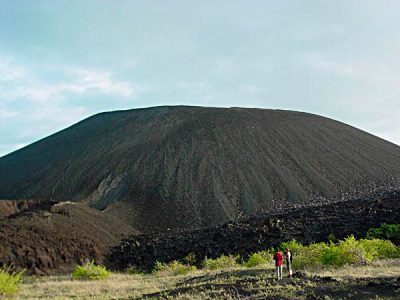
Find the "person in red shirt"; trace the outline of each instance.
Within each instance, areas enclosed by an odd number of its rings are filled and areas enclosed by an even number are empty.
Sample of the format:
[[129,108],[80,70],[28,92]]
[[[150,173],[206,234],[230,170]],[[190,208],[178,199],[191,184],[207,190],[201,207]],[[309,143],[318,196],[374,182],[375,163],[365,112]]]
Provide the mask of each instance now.
[[276,271],[277,277],[278,280],[282,279],[282,275],[283,259],[283,253],[278,250],[275,254],[273,258],[275,262]]

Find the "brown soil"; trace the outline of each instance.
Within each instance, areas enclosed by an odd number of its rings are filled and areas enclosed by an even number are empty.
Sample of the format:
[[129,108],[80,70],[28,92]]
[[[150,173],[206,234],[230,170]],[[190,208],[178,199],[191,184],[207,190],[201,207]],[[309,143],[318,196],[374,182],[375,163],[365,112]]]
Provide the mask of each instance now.
[[[28,273],[41,274],[56,272],[60,273],[68,271],[77,264],[83,262],[87,259],[102,263],[105,255],[110,247],[118,243],[123,236],[130,234],[137,234],[137,231],[115,218],[111,218],[96,210],[82,204],[63,202],[65,203],[45,203],[31,211],[19,212],[0,221],[0,266],[11,266],[17,269],[27,268]],[[15,207],[8,202],[7,206]]]
[[273,211],[284,205],[294,206],[320,204],[370,193],[381,187],[386,188],[400,187],[400,147],[345,124],[326,118],[310,114],[288,111],[256,109],[187,107],[160,107],[105,113],[94,116],[60,132],[0,159],[0,199],[30,199],[85,202],[98,209],[106,209],[110,215],[118,216],[143,232],[164,231],[168,228],[195,228],[218,225],[244,215],[248,216],[254,213]]

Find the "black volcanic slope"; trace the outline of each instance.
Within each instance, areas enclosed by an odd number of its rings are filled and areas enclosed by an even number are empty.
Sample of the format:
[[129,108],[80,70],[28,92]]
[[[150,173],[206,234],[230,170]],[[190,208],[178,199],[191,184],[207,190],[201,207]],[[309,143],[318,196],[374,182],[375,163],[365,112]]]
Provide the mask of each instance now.
[[385,188],[398,187],[400,179],[400,147],[340,122],[310,114],[289,111],[233,108],[172,107],[156,107],[152,108],[98,114],[60,132],[0,159],[0,199],[32,199],[62,201],[80,201],[124,218],[132,225],[145,232],[157,229],[209,226],[235,218],[241,214],[249,214],[276,209],[279,205],[319,203],[331,199],[366,193],[384,184]]

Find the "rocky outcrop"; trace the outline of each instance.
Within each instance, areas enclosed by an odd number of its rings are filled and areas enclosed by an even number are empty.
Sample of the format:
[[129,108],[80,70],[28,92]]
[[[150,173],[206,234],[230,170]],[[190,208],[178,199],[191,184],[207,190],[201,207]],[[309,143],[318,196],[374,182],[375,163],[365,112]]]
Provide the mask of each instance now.
[[328,236],[332,234],[337,238],[342,239],[353,233],[356,237],[363,237],[369,228],[378,226],[383,223],[400,223],[400,191],[393,191],[367,198],[335,203],[328,205],[293,209],[279,214],[261,217],[255,217],[242,221],[228,223],[218,227],[183,233],[178,232],[168,235],[145,235],[133,236],[128,239],[124,239],[118,246],[113,248],[108,258],[111,266],[116,269],[125,269],[130,265],[149,270],[154,266],[155,261],[168,262],[177,259],[181,259],[190,253],[194,253],[199,260],[209,257],[215,257],[225,254],[240,254],[244,256],[256,251],[278,246],[281,242],[295,239],[304,243],[327,241]]

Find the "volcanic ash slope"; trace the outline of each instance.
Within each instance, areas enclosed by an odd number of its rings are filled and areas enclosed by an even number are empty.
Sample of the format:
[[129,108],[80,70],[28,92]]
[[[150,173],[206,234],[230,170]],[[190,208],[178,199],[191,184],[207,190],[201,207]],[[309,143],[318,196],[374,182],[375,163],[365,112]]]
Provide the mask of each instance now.
[[210,226],[222,223],[240,215],[273,210],[283,205],[320,204],[329,199],[347,198],[370,192],[381,186],[387,188],[398,186],[400,170],[400,147],[350,126],[330,119],[310,114],[290,111],[236,108],[177,107],[161,107],[104,113],[93,116],[73,126],[0,159],[0,199],[32,199],[62,201],[81,201],[123,219],[141,231]]

